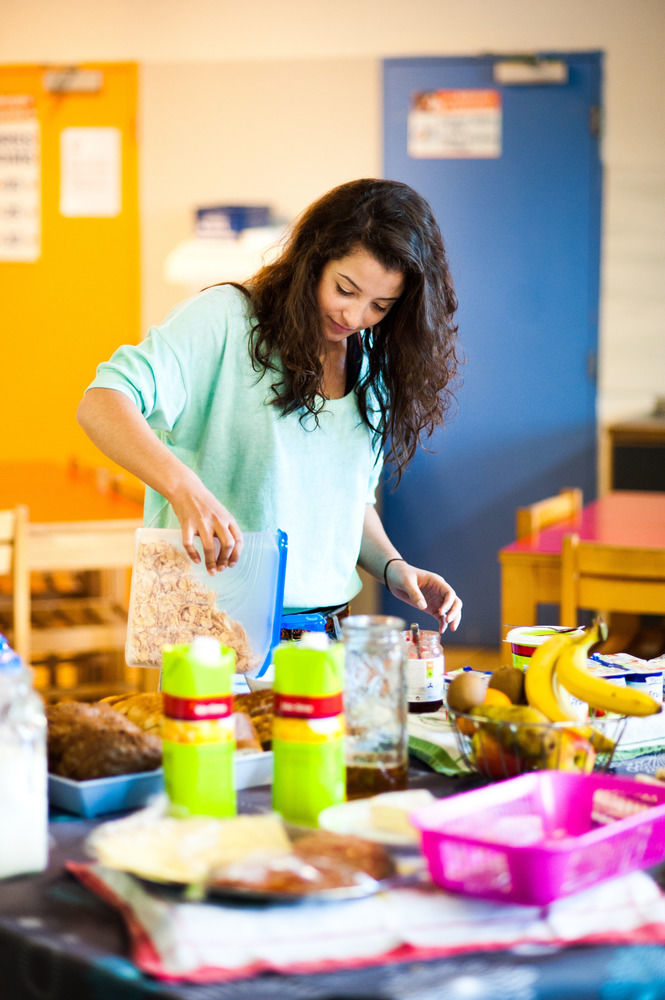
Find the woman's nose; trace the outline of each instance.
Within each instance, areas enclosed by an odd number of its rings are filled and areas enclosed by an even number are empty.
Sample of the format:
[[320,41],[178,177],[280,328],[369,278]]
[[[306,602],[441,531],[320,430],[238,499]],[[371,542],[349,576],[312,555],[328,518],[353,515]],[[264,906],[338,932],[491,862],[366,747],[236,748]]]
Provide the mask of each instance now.
[[344,326],[352,330],[363,329],[363,319],[365,308],[362,304],[356,303],[354,304],[348,304],[343,311],[343,316]]

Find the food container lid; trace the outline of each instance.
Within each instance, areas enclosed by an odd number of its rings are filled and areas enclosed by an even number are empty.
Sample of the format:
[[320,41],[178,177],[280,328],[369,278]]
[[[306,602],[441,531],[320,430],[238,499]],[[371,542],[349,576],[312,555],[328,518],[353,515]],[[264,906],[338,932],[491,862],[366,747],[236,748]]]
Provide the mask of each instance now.
[[[183,547],[180,530],[141,528],[136,531],[125,654],[127,664],[132,667],[161,667],[162,646],[189,643],[198,635],[211,635],[225,645],[236,650],[238,671],[251,675],[260,672],[273,647],[279,642],[288,541],[284,531],[245,532],[243,536],[243,549],[236,565],[212,576],[207,572],[203,560],[198,564],[193,563]],[[194,543],[202,556],[201,542],[197,537]]]
[[634,680],[640,679],[645,680],[650,677],[663,675],[663,665],[652,665],[647,661],[624,653],[608,654],[594,653],[591,658],[595,662],[621,671],[627,679]]
[[524,626],[512,628],[507,634],[504,641],[516,645],[535,647],[542,644],[554,635],[561,632],[569,632],[572,634],[582,634],[583,628],[575,629],[562,626]]

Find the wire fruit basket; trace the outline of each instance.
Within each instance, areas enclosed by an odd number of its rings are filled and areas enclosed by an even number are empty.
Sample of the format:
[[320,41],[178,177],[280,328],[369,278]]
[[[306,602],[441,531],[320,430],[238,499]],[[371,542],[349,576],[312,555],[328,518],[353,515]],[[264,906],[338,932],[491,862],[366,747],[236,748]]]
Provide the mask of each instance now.
[[595,717],[583,723],[516,721],[459,712],[449,711],[449,718],[461,755],[469,768],[493,780],[499,780],[538,770],[560,770],[581,773],[608,770],[627,723],[627,716],[610,715]]

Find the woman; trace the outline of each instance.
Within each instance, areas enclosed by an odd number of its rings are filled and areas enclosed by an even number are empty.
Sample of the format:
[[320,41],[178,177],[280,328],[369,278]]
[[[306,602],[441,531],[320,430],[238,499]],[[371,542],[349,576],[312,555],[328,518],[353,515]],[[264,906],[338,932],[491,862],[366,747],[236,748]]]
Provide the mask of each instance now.
[[79,424],[107,456],[147,483],[145,523],[156,528],[180,525],[184,547],[194,562],[200,559],[192,541],[198,535],[210,574],[235,564],[241,551],[243,532],[282,528],[289,539],[284,612],[342,607],[361,590],[356,565],[383,582],[395,596],[437,618],[440,630],[458,628],[462,604],[451,586],[437,574],[410,565],[389,541],[375,508],[375,492],[386,448],[398,480],[421,439],[442,422],[451,400],[450,384],[457,370],[453,316],[457,306],[438,225],[427,203],[407,185],[387,180],[361,179],[338,186],[313,204],[295,223],[277,261],[265,266],[243,286],[228,283],[212,286],[180,305],[137,346],[122,346],[99,370],[78,409]]

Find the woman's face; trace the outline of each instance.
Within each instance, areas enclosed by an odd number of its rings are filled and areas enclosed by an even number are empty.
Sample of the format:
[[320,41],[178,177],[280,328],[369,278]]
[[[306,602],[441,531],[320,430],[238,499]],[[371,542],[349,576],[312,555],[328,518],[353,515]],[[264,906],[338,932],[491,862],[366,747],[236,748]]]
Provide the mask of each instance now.
[[329,261],[323,269],[317,291],[317,299],[322,330],[326,340],[332,343],[340,343],[353,333],[371,327],[382,319],[402,293],[404,286],[404,277],[401,271],[388,270],[372,255],[362,247],[358,247],[343,258]]

